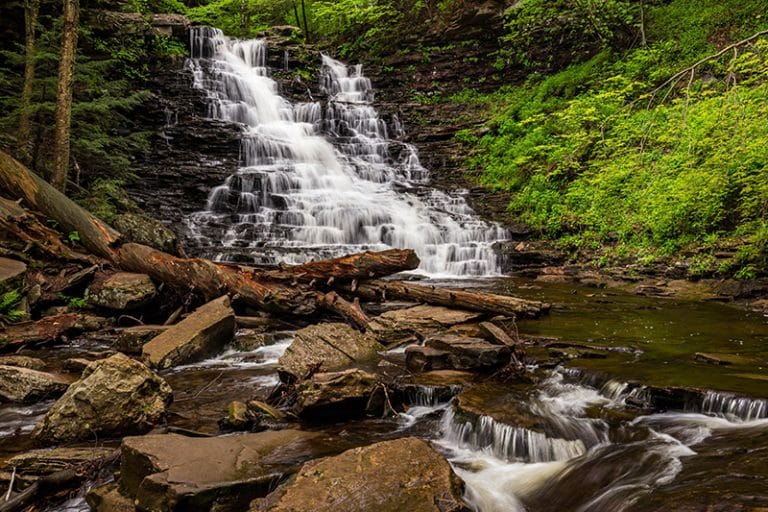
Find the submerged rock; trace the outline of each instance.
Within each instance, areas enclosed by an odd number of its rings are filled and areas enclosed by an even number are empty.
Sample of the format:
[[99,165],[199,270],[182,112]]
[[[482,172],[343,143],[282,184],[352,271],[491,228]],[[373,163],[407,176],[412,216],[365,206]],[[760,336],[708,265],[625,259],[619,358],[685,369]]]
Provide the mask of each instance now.
[[372,334],[383,344],[389,346],[406,342],[421,340],[429,335],[446,329],[452,326],[475,320],[483,315],[479,313],[435,306],[422,305],[404,309],[389,311],[373,319],[368,326],[368,331]]
[[125,495],[135,498],[138,509],[156,511],[243,510],[253,498],[265,496],[282,476],[304,460],[321,455],[325,449],[322,434],[293,430],[282,430],[208,438],[192,438],[174,434],[130,437],[123,439],[120,488]]
[[166,406],[171,400],[172,390],[168,384],[144,365],[120,353],[106,359],[93,362],[86,369],[80,379],[71,385],[67,391],[53,406],[37,425],[33,435],[37,441],[44,443],[57,443],[145,432],[152,428],[165,414]]
[[55,375],[23,367],[0,365],[0,400],[12,402],[29,403],[59,396],[67,390],[69,382]]
[[155,296],[157,290],[149,275],[123,272],[118,272],[101,279],[97,278],[88,288],[85,293],[85,297],[91,305],[119,311],[136,309],[147,305]]
[[452,470],[448,462],[425,442],[416,438],[404,438],[349,450],[339,455],[305,463],[293,482],[277,490],[267,498],[254,501],[251,505],[251,512],[296,512],[301,511],[324,512],[469,512],[469,508],[462,499],[463,483]]
[[294,340],[279,360],[281,374],[285,379],[286,373],[291,376],[301,378],[311,369],[319,367],[323,371],[339,370],[361,362],[369,361],[378,357],[378,352],[384,350],[383,346],[370,335],[361,333],[346,324],[338,323],[324,323],[310,326],[297,331]]
[[233,339],[235,332],[235,316],[228,297],[225,295],[200,307],[182,321],[172,326],[145,344],[142,348],[143,357],[153,367],[163,369],[177,365],[196,361],[215,354],[222,350],[224,346]]
[[297,399],[292,411],[301,418],[330,420],[361,416],[367,411],[375,412],[383,407],[383,400],[375,400],[374,393],[380,387],[376,376],[358,369],[352,369],[341,372],[325,373],[317,373],[309,380],[300,383],[297,387]]

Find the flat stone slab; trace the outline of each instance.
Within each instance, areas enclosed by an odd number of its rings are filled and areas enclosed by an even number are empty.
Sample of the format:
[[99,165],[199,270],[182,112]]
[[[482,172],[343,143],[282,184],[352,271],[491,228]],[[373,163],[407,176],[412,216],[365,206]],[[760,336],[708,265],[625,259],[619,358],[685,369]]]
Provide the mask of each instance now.
[[339,455],[308,462],[300,470],[294,482],[277,490],[265,499],[257,500],[251,504],[251,512],[296,512],[301,511],[326,512],[467,512],[471,509],[462,500],[464,484],[455,474],[447,461],[424,441],[412,437],[378,443],[368,446],[349,450]]
[[[323,434],[293,430],[282,430],[208,438],[193,438],[174,434],[128,437],[123,440],[120,487],[124,495],[136,498],[138,509],[170,511],[210,510],[223,499],[229,507],[244,510],[252,499],[266,495],[283,474],[296,468],[302,462],[328,453]],[[236,500],[240,507],[226,500]]]
[[452,309],[437,306],[420,305],[411,308],[389,311],[373,319],[368,326],[368,331],[372,334],[383,344],[389,346],[409,341],[421,340],[429,335],[446,329],[452,326],[475,320],[481,317],[481,313]]
[[59,376],[27,368],[12,366],[0,366],[0,400],[12,402],[29,403],[59,396],[65,392],[69,385],[68,381]]
[[300,377],[306,374],[308,370],[319,365],[321,371],[331,371],[344,369],[356,364],[377,358],[379,352],[385,349],[374,337],[367,334],[363,334],[346,324],[338,323],[325,323],[310,326],[297,331],[294,340],[279,360],[280,370],[296,377]]
[[7,282],[10,282],[23,275],[27,269],[27,265],[20,261],[2,257],[0,257],[0,290],[2,290],[2,285]]
[[494,345],[481,338],[464,337],[453,334],[439,334],[427,338],[424,346],[411,346],[406,349],[406,366],[412,371],[451,370],[470,370],[474,371],[491,370],[505,365],[510,362],[511,352],[509,347],[502,345]]
[[233,339],[236,327],[234,312],[231,308],[229,298],[225,295],[198,308],[186,318],[166,330],[142,346],[142,355],[150,366],[160,369],[165,369],[177,365],[200,360],[220,352],[226,344]]
[[322,373],[316,373],[311,378],[300,383],[297,387],[297,399],[292,411],[298,416],[305,419],[317,419],[332,420],[345,419],[362,415],[367,411],[368,407],[375,408],[374,401],[370,399],[378,387],[380,388],[376,375],[357,369],[350,369],[342,372]]

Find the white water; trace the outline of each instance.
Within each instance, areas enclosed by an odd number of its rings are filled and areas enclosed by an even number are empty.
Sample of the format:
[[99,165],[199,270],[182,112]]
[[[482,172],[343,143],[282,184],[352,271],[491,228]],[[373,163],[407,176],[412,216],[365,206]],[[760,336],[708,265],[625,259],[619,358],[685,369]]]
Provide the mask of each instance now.
[[[457,473],[467,484],[465,499],[476,510],[483,512],[523,512],[545,506],[546,510],[599,511],[619,512],[629,507],[642,495],[673,481],[683,467],[687,458],[696,456],[696,447],[712,435],[768,427],[768,419],[757,417],[761,401],[713,393],[707,394],[701,408],[709,413],[668,412],[639,417],[612,434],[604,422],[586,417],[588,409],[597,405],[609,408],[624,408],[624,400],[635,391],[625,383],[610,381],[599,388],[582,383],[569,383],[562,377],[569,372],[561,370],[552,374],[530,398],[529,410],[547,420],[549,424],[546,428],[562,436],[556,436],[500,423],[487,416],[481,416],[476,421],[459,422],[452,408],[444,412],[438,445],[444,448]],[[580,481],[589,477],[589,484],[580,489]]]
[[[368,250],[382,250],[390,247],[415,249],[421,260],[420,273],[436,276],[479,276],[499,273],[491,243],[507,237],[504,229],[479,220],[460,195],[454,197],[424,187],[428,176],[412,146],[389,140],[386,125],[372,105],[373,93],[370,80],[363,75],[361,65],[351,69],[328,56],[323,56],[322,85],[328,101],[292,104],[278,94],[278,86],[266,65],[267,47],[263,40],[239,41],[225,37],[219,30],[202,27],[191,29],[192,58],[187,62],[195,77],[194,86],[206,92],[209,99],[209,117],[243,124],[245,132],[241,147],[242,168],[210,193],[206,209],[190,216],[186,222],[193,237],[211,258],[224,260],[245,255],[255,263],[298,262]],[[390,149],[397,145],[397,159]],[[395,119],[393,130],[402,129]]]

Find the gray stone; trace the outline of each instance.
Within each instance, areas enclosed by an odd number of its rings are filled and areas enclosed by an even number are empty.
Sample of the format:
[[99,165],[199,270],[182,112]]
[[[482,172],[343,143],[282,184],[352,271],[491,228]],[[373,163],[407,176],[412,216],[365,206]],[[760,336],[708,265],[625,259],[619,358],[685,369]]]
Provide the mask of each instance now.
[[338,323],[324,323],[310,326],[297,331],[295,338],[284,354],[279,360],[280,370],[284,377],[286,373],[296,377],[302,377],[308,370],[319,366],[322,371],[330,371],[343,369],[355,364],[378,358],[378,351],[383,351],[384,347],[368,334],[363,334],[346,324]]
[[67,391],[52,407],[35,428],[34,437],[41,443],[56,443],[146,432],[162,419],[172,395],[172,390],[168,384],[144,365],[120,353],[106,359],[93,362],[86,369],[81,378],[70,386]]
[[176,256],[184,256],[184,252],[177,235],[159,221],[143,214],[125,213],[115,217],[113,224],[117,230],[132,242],[139,243]]
[[0,366],[0,399],[4,401],[29,403],[59,396],[67,390],[69,383],[61,377],[31,369],[13,366]]
[[102,279],[97,278],[86,291],[85,297],[91,305],[119,311],[136,309],[148,304],[156,296],[156,288],[148,275],[123,272],[119,272]]
[[301,511],[324,512],[469,512],[469,508],[462,499],[464,484],[453,471],[449,463],[424,441],[411,437],[388,441],[349,450],[339,455],[312,461],[304,464],[293,482],[279,489],[265,499],[255,500],[251,505],[251,512],[297,512]]
[[244,510],[250,500],[267,494],[286,471],[305,460],[321,455],[324,450],[323,434],[291,430],[282,430],[208,438],[193,438],[174,434],[128,437],[123,440],[120,485],[122,493],[135,499],[139,509],[153,511],[225,510]]
[[383,344],[389,346],[409,341],[422,340],[429,335],[446,329],[452,326],[475,320],[483,315],[479,313],[453,309],[436,306],[421,305],[409,308],[385,312],[371,321],[368,326],[368,331],[372,334]]
[[225,295],[200,307],[180,322],[172,326],[145,344],[142,349],[143,358],[153,367],[162,369],[199,360],[217,353],[222,350],[225,345],[233,339],[235,332],[235,316],[230,304],[229,298]]

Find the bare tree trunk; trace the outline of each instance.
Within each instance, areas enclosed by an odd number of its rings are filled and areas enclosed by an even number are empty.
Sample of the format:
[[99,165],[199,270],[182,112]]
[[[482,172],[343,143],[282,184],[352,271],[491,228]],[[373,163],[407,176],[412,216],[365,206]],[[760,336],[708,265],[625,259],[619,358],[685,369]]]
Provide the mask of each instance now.
[[57,190],[64,191],[66,185],[70,156],[71,116],[75,58],[77,45],[79,14],[79,0],[63,0],[64,9],[63,14],[63,32],[60,56],[58,84],[55,117],[55,138],[53,152],[53,167],[50,182]]
[[296,26],[300,28],[301,28],[302,25],[299,16],[296,0],[294,0],[292,3],[295,17],[296,21]]
[[301,0],[302,11],[302,15],[304,24],[305,40],[306,44],[311,42],[310,34],[308,26],[305,0]]
[[33,91],[33,83],[35,75],[36,26],[39,9],[40,0],[25,0],[24,6],[25,10],[25,62],[24,81],[21,98],[17,143],[19,157],[22,162],[27,165],[31,164],[30,145],[31,126],[30,113]]

